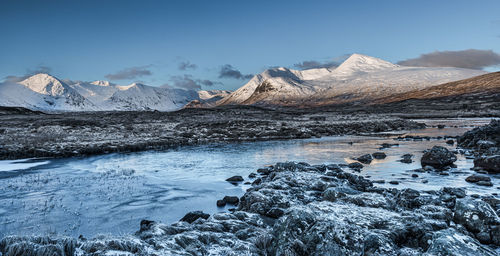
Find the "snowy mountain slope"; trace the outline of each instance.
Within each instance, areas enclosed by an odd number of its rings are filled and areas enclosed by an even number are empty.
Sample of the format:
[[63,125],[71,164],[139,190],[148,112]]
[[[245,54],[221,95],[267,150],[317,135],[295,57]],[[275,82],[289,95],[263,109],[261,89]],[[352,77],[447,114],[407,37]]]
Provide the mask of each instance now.
[[184,106],[184,108],[208,108],[216,106],[216,102],[231,94],[233,92],[226,90],[200,90],[202,91],[198,91],[199,100],[193,100]]
[[255,76],[245,85],[223,99],[217,102],[217,105],[234,104],[255,104],[293,106],[310,106],[345,103],[363,101],[370,101],[376,99],[444,83],[468,78],[487,73],[483,71],[457,68],[440,67],[409,67],[396,65],[380,59],[359,54],[353,54],[336,69],[313,69],[301,71],[284,68],[269,69]]
[[37,74],[17,83],[10,82],[2,83],[0,87],[0,106],[15,106],[24,107],[35,110],[54,111],[98,111],[121,110],[153,110],[170,111],[179,109],[189,102],[199,98],[197,92],[179,89],[163,88],[154,87],[136,83],[125,86],[116,85],[106,81],[84,82],[64,82],[54,77],[47,74]]
[[230,94],[232,92],[228,90],[199,90],[198,93],[200,100],[208,100],[216,98],[222,99],[224,97]]
[[52,76],[45,74],[37,74],[17,83],[3,83],[0,89],[0,105],[5,106],[20,106],[36,110],[40,109],[52,111],[53,110],[61,110],[76,111],[81,109],[92,110],[96,110],[97,108],[93,103],[82,96],[75,90],[65,83]]
[[111,97],[105,101],[105,105],[112,106],[117,110],[148,110],[153,109],[167,111],[178,110],[192,100],[198,98],[198,94],[194,91],[189,91],[178,89],[164,88],[160,88],[144,85],[139,83],[135,83],[128,86],[119,86],[117,91],[113,93]]

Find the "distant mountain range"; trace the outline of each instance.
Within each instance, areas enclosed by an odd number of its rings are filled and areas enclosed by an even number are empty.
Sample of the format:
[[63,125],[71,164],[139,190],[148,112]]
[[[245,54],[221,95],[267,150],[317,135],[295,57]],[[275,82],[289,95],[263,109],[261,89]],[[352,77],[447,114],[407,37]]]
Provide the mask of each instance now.
[[24,80],[17,83],[4,83],[0,88],[0,106],[19,106],[34,110],[53,111],[107,111],[116,110],[120,111],[133,110],[151,110],[170,111],[179,109],[186,105],[190,101],[199,99],[198,92],[179,89],[165,88],[155,87],[137,83],[124,86],[113,84],[107,81],[83,82],[66,82],[58,79],[50,75],[41,73],[29,77]]
[[412,67],[396,65],[380,59],[359,54],[353,54],[337,68],[319,68],[299,71],[282,67],[269,69],[255,76],[246,84],[234,92],[219,90],[194,92],[196,91],[150,86],[138,83],[123,86],[114,84],[107,81],[79,82],[60,80],[48,74],[36,74],[19,82],[3,83],[0,87],[0,106],[24,107],[32,110],[53,111],[108,111],[145,110],[174,111],[184,107],[193,108],[227,105],[247,105],[309,107],[349,104],[359,105],[366,104],[382,104],[413,99],[422,99],[471,94],[471,95],[486,94],[490,92],[500,93],[500,73],[488,73],[484,71],[449,67]]
[[326,68],[310,69],[301,71],[284,68],[277,68],[269,69],[260,74],[255,76],[245,85],[218,102],[217,105],[239,104],[252,105],[295,106],[307,107],[353,103],[368,103],[379,99],[426,88],[448,82],[460,80],[480,75],[487,74],[483,71],[448,67],[410,67],[396,65],[380,59],[359,54],[353,54],[337,68]]

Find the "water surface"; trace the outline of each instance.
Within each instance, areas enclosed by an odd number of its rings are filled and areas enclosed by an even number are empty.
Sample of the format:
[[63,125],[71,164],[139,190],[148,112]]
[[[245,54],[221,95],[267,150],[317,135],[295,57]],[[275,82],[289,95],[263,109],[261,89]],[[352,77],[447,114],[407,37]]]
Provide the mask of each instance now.
[[[490,119],[449,119],[445,120],[422,120],[431,125],[444,124],[450,126],[444,129],[431,128],[393,133],[386,136],[343,136],[298,140],[238,143],[182,147],[165,151],[155,151],[76,158],[9,161],[0,161],[0,237],[9,234],[52,234],[93,236],[100,233],[129,234],[137,230],[141,219],[149,219],[169,223],[177,221],[188,211],[201,210],[210,213],[227,210],[227,208],[216,208],[215,201],[226,195],[242,195],[248,186],[242,185],[235,186],[223,180],[234,175],[247,176],[258,168],[281,161],[304,161],[312,164],[335,163],[350,163],[354,157],[383,150],[387,155],[386,159],[374,161],[363,169],[360,174],[375,180],[398,180],[400,185],[376,184],[380,186],[423,189],[439,189],[444,186],[467,187],[468,193],[492,194],[499,191],[498,175],[492,176],[495,186],[483,187],[465,182],[464,178],[471,174],[472,161],[462,155],[458,155],[457,168],[446,177],[435,173],[417,173],[419,178],[411,178],[412,170],[420,167],[419,160],[424,150],[438,144],[453,149],[442,140],[420,141],[394,141],[393,138],[402,134],[431,136],[458,135],[476,126],[488,123]],[[416,161],[410,164],[399,163],[400,156],[407,153],[414,154]],[[381,143],[400,143],[398,147],[379,149]]]

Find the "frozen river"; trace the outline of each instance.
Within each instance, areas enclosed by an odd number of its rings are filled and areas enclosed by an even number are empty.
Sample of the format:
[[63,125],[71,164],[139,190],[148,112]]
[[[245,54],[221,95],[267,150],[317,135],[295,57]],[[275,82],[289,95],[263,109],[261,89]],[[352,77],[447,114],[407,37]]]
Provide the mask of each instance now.
[[[430,125],[447,124],[445,129],[431,128],[400,132],[384,136],[375,135],[326,137],[313,139],[225,144],[182,147],[170,150],[120,154],[112,154],[81,158],[0,161],[0,237],[10,234],[48,234],[93,236],[97,234],[129,234],[139,229],[140,219],[148,219],[168,223],[178,221],[187,211],[200,210],[211,213],[228,209],[216,207],[215,201],[227,195],[241,196],[248,185],[241,184],[236,186],[225,181],[229,176],[240,175],[249,181],[248,174],[263,166],[283,161],[302,161],[314,164],[351,162],[353,157],[380,151],[387,153],[387,158],[375,161],[364,167],[360,174],[375,180],[383,179],[388,182],[377,186],[396,187],[409,187],[422,190],[439,189],[444,186],[467,187],[468,193],[497,193],[500,185],[497,178],[493,178],[494,187],[483,187],[465,182],[464,178],[471,174],[472,161],[458,154],[457,168],[450,172],[450,176],[443,176],[436,173],[419,173],[417,178],[412,177],[412,170],[420,167],[420,158],[423,150],[439,144],[454,150],[455,146],[447,145],[444,140],[416,141],[395,141],[394,138],[403,134],[429,136],[458,135],[479,125],[489,123],[489,119],[449,119],[445,120],[419,120]],[[398,161],[402,154],[415,154],[414,163],[406,164]],[[397,147],[379,149],[382,143],[400,143]],[[388,184],[392,180],[399,181],[399,185]]]

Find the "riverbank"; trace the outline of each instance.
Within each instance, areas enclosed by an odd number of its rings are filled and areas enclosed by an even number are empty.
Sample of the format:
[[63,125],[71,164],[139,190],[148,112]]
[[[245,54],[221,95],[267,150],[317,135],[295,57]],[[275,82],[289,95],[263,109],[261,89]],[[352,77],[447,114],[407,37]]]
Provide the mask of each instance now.
[[252,179],[252,186],[239,200],[239,205],[229,212],[210,215],[199,212],[188,213],[182,220],[169,226],[150,220],[142,220],[138,231],[133,235],[116,237],[110,236],[99,236],[94,238],[18,237],[4,237],[0,243],[0,251],[5,255],[38,255],[42,253],[61,253],[81,255],[87,254],[100,255],[110,254],[159,255],[221,255],[361,255],[497,255],[500,242],[500,221],[498,217],[498,199],[490,196],[470,196],[464,189],[447,187],[436,191],[419,191],[412,189],[381,188],[374,185],[370,180],[344,170],[345,166],[336,164],[324,165],[310,165],[306,163],[285,162],[261,169]]
[[0,115],[0,159],[14,159],[40,157],[63,157],[91,155],[115,152],[130,152],[148,150],[165,149],[178,146],[228,142],[295,139],[349,134],[353,135],[357,134],[423,128],[425,125],[392,115],[361,113],[363,112],[348,113],[333,111],[279,110],[242,106],[236,106],[213,109],[186,109],[175,112],[96,112],[45,114],[37,112],[31,112]]

